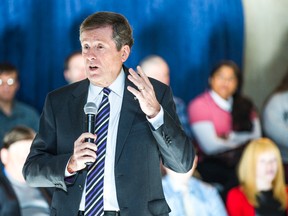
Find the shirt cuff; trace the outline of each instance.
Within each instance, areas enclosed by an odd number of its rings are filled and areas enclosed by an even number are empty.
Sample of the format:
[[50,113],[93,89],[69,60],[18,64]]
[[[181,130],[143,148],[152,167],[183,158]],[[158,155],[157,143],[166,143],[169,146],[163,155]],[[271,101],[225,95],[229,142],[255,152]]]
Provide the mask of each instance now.
[[65,172],[65,178],[68,177],[73,176],[78,172],[70,173],[68,170],[68,165],[70,161],[71,158],[70,158],[66,165]]
[[162,106],[160,106],[160,111],[156,116],[152,118],[148,118],[146,115],[146,117],[149,122],[153,127],[156,130],[161,126],[164,124],[164,112]]

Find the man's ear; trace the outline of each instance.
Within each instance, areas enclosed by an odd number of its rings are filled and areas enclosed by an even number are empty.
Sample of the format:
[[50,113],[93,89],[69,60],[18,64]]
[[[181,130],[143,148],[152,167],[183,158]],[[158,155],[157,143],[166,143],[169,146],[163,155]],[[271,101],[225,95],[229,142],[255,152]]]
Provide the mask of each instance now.
[[69,82],[70,82],[70,75],[68,70],[65,70],[63,74],[66,81]]
[[3,147],[0,151],[0,156],[1,160],[4,165],[7,164],[8,158],[8,149],[4,148]]
[[16,86],[16,92],[19,90],[20,86],[20,82],[17,80],[15,84]]
[[123,63],[127,60],[130,54],[130,47],[128,45],[124,45],[121,49],[121,58]]

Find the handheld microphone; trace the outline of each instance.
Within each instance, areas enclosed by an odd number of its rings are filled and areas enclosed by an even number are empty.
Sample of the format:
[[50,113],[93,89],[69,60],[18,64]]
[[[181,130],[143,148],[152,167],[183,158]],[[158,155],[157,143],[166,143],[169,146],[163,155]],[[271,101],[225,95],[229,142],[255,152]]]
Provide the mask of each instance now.
[[[85,121],[85,131],[90,133],[94,134],[95,128],[95,121],[97,110],[96,104],[92,102],[89,102],[85,104],[84,108],[85,116],[86,114]],[[94,139],[90,138],[85,138],[85,142],[87,142],[94,143]],[[88,166],[92,164],[92,162],[86,162],[85,164]]]
[[[97,110],[96,104],[92,102],[89,102],[85,104],[84,108],[85,116],[86,114],[85,121],[85,132],[88,132],[94,134],[95,128],[95,121]],[[86,143],[87,142],[94,143],[94,139],[90,138],[85,138]]]

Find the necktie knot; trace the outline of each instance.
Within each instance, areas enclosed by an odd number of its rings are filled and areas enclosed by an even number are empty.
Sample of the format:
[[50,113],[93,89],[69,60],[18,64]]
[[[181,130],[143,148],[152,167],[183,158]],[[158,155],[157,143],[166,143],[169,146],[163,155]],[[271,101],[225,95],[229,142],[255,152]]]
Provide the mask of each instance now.
[[105,88],[104,86],[103,91],[104,96],[108,97],[111,91],[112,90],[106,87]]

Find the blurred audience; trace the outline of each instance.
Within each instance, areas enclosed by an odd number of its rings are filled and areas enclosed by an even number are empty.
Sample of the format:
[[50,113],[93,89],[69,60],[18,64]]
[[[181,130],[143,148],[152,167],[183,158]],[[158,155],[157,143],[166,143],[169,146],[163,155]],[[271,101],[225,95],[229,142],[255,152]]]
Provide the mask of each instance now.
[[86,74],[85,70],[84,59],[83,59],[81,51],[77,51],[72,53],[65,59],[64,66],[64,76],[65,80],[69,83],[72,83],[77,82],[86,78]]
[[287,184],[288,182],[288,69],[282,80],[272,93],[267,99],[263,109],[262,116],[263,130],[265,135],[273,140],[279,147],[284,165],[285,171],[285,179]]
[[[169,86],[170,84],[170,72],[169,67],[167,63],[162,57],[155,55],[149,55],[140,62],[140,65],[147,76],[155,79]],[[177,97],[173,97],[176,107],[176,111],[182,126],[187,136],[191,137],[192,139],[192,133],[189,125],[186,106],[184,102],[181,98]]]
[[274,142],[267,138],[261,138],[252,141],[248,144],[244,151],[239,164],[238,175],[240,184],[241,185],[230,190],[227,196],[227,201],[226,205],[229,216],[283,216],[287,215],[287,188],[285,185],[284,178],[281,155],[279,150]]
[[221,61],[212,71],[209,78],[210,89],[191,101],[188,108],[189,119],[192,131],[195,138],[195,144],[198,149],[199,161],[197,168],[203,180],[207,182],[212,183],[216,186],[221,193],[223,199],[225,200],[226,194],[229,189],[237,184],[236,166],[239,160],[245,144],[250,140],[261,136],[261,127],[260,122],[252,102],[248,98],[241,96],[239,90],[241,86],[241,74],[237,65],[231,61]]
[[2,142],[4,134],[15,126],[20,125],[24,125],[33,128],[36,132],[38,129],[39,119],[39,115],[35,109],[28,105],[16,100],[15,96],[20,85],[18,79],[18,72],[16,68],[12,65],[7,63],[2,63],[4,64],[0,64],[0,126],[0,149],[2,146]]
[[4,165],[4,169],[0,176],[0,216],[48,216],[50,211],[49,206],[51,199],[50,193],[44,189],[35,188],[29,187],[26,183],[22,174],[22,169],[29,152],[35,133],[32,129],[23,126],[19,126],[6,133],[3,142],[3,147],[1,150],[1,160]]
[[168,214],[171,216],[225,216],[227,215],[224,203],[219,195],[217,190],[212,186],[192,176],[195,169],[195,160],[194,162],[194,166],[189,172],[185,173],[177,173],[165,167],[164,168],[167,174],[164,176],[162,181],[165,197],[171,209],[171,213]]

